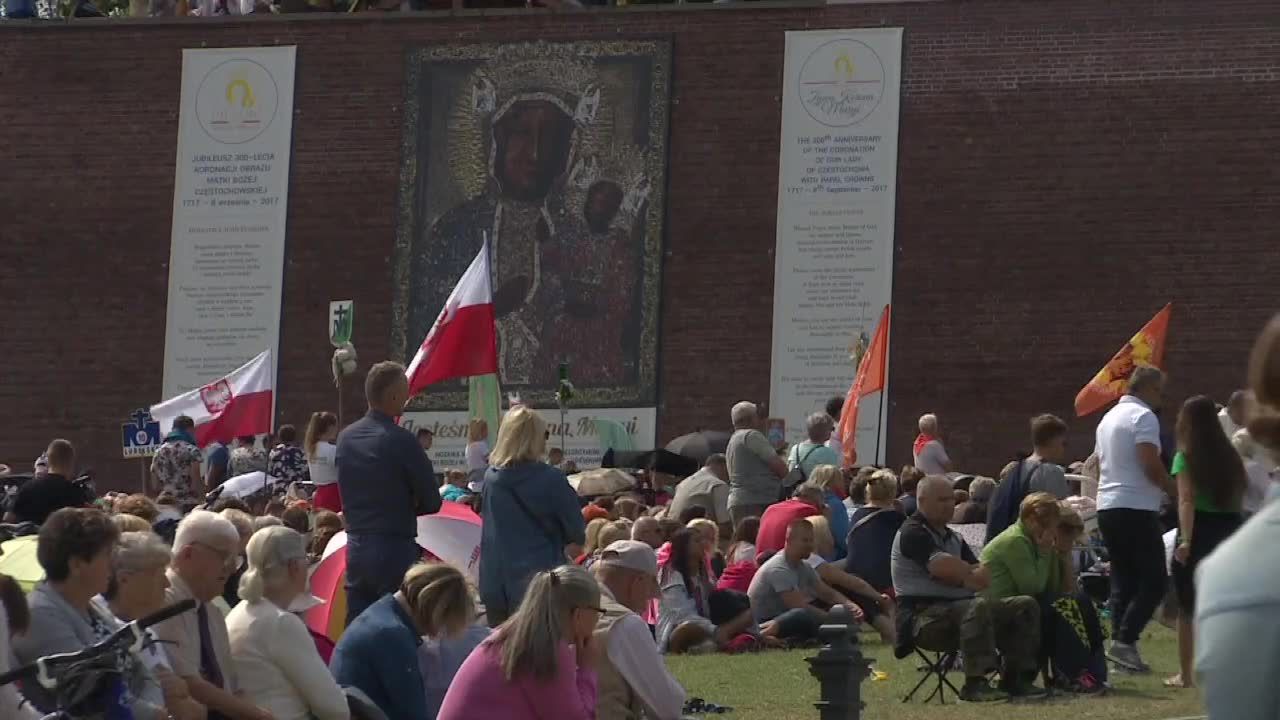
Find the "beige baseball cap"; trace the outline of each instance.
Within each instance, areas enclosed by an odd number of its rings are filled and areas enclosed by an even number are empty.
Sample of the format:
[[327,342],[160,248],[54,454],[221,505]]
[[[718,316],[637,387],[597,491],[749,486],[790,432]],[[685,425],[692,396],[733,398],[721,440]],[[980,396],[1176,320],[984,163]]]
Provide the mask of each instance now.
[[648,544],[633,540],[619,540],[612,543],[602,551],[598,562],[639,572],[655,577],[657,576],[657,561],[655,552]]

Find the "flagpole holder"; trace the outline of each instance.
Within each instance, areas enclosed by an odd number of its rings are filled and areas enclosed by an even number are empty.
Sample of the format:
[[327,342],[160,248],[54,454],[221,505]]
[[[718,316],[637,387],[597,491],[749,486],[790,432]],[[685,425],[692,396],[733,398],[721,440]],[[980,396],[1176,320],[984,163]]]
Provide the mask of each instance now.
[[331,368],[337,393],[338,409],[337,407],[338,427],[343,427],[344,420],[345,380],[346,376],[354,373],[357,367],[357,355],[354,347],[349,341],[334,351],[331,362]]

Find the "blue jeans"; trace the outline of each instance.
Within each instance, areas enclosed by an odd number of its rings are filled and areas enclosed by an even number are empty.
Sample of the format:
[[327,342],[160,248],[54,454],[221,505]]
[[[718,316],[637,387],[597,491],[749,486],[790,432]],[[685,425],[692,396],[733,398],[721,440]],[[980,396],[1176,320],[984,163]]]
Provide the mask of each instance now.
[[347,596],[347,626],[367,608],[384,596],[397,591],[402,583],[405,572],[421,557],[421,551],[412,537],[385,535],[350,535],[346,546],[347,556],[346,588]]
[[780,639],[789,640],[802,640],[817,639],[822,620],[819,616],[819,610],[808,608],[795,608],[784,612],[773,619],[778,631],[777,635]]

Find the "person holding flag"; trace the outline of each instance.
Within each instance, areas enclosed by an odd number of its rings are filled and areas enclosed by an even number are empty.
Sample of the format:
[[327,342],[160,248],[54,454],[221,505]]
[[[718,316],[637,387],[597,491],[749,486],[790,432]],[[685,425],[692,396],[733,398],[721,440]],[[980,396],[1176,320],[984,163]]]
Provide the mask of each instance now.
[[442,505],[432,466],[413,433],[399,426],[395,421],[411,398],[432,384],[453,378],[497,372],[497,354],[487,242],[452,292],[408,368],[391,361],[376,364],[369,370],[364,387],[369,413],[339,433],[335,460],[348,536],[347,603],[347,625],[372,604],[398,588],[407,570],[420,558],[417,542],[417,515],[438,513]]
[[1166,305],[1122,347],[1078,394],[1074,405],[1079,416],[1090,414],[1119,399],[1100,421],[1096,431],[1095,452],[1099,460],[1098,525],[1111,559],[1111,586],[1110,607],[1113,624],[1113,642],[1106,655],[1112,662],[1136,672],[1150,671],[1136,647],[1140,636],[1164,596],[1167,581],[1166,564],[1159,511],[1165,496],[1176,497],[1177,491],[1162,459],[1161,429],[1157,414],[1162,404],[1165,377],[1161,369],[1172,305]]

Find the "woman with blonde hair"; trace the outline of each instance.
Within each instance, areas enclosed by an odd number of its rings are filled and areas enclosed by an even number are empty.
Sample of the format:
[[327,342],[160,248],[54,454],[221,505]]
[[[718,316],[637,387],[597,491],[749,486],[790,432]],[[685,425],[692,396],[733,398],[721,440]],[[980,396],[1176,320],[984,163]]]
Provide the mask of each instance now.
[[151,532],[152,528],[151,524],[137,516],[129,514],[117,514],[110,517],[121,533],[130,532]]
[[880,593],[892,593],[891,556],[893,543],[899,529],[906,518],[895,502],[898,495],[898,479],[892,470],[880,469],[871,474],[867,481],[866,494],[866,505],[856,510],[850,518],[850,528],[847,535],[846,545],[848,553],[844,566],[846,572],[863,579]]
[[247,568],[240,580],[239,593],[242,600],[226,618],[228,636],[240,690],[246,698],[278,720],[348,720],[350,715],[345,697],[317,652],[305,625],[296,614],[317,603],[307,591],[309,563],[304,536],[294,530],[283,527],[271,527],[254,534],[247,545]]
[[317,486],[312,501],[316,507],[326,509],[336,513],[342,512],[342,504],[337,482],[336,453],[336,440],[338,432],[338,418],[332,412],[314,412],[311,417],[304,436],[304,450],[308,465],[310,479]]
[[827,519],[830,525],[829,530],[834,542],[833,546],[829,551],[818,553],[829,561],[839,561],[847,555],[846,540],[850,525],[848,511],[844,503],[844,497],[847,493],[846,479],[841,469],[833,465],[820,465],[814,469],[808,480],[822,488],[827,510]]
[[599,537],[604,527],[611,522],[605,518],[596,518],[586,523],[584,535],[585,535],[585,541],[582,552],[575,560],[575,564],[579,565],[583,565],[600,549],[601,545],[599,541]]
[[707,565],[712,584],[716,582],[719,576],[723,571],[726,564],[724,556],[721,551],[719,539],[720,528],[714,521],[707,518],[697,518],[687,522],[686,527],[700,534],[707,549]]
[[535,410],[523,405],[510,409],[499,427],[497,441],[489,457],[490,466],[485,475],[482,505],[482,534],[481,553],[485,560],[480,567],[480,593],[490,625],[500,625],[519,607],[529,577],[537,572],[551,569],[580,554],[585,538],[585,525],[577,494],[565,480],[564,474],[544,462],[547,424]]
[[457,638],[474,620],[475,610],[471,587],[460,570],[447,563],[414,564],[406,573],[398,591],[383,597],[358,616],[346,630],[335,649],[331,666],[333,676],[339,684],[359,689],[391,719],[430,717],[424,683],[419,664],[418,649],[423,637],[436,640]]
[[475,418],[468,423],[468,442],[465,449],[465,458],[469,480],[468,485],[470,490],[477,493],[482,492],[484,483],[485,473],[490,463],[490,450],[488,442],[489,429],[486,420]]
[[464,661],[447,692],[437,720],[537,720],[545,717],[560,720],[596,720],[597,680],[595,669],[599,653],[605,650],[597,646],[593,635],[601,615],[601,591],[595,580],[581,567],[564,566],[538,572],[531,580],[519,609]]
[[990,584],[983,594],[992,602],[1020,596],[1034,597],[1039,601],[1041,612],[1041,646],[1052,661],[1056,679],[1063,688],[1086,695],[1103,691],[1107,673],[1102,630],[1091,600],[1079,593],[1071,552],[1084,527],[1078,513],[1059,502],[1054,494],[1036,491],[1024,498],[1019,507],[1018,520],[987,543],[980,555],[982,562],[990,571]]

